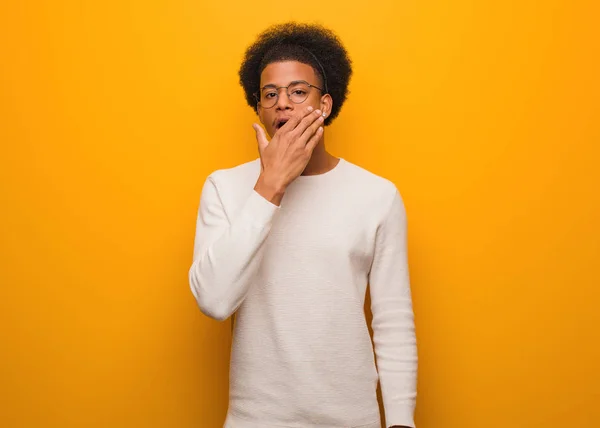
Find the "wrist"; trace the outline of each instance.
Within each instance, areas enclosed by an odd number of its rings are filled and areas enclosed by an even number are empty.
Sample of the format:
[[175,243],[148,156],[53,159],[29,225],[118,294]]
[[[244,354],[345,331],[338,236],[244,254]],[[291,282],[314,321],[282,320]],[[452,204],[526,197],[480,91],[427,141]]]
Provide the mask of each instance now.
[[285,186],[282,181],[271,175],[263,171],[259,176],[255,186],[254,185],[254,190],[270,202],[278,206],[280,205],[282,199],[285,192]]

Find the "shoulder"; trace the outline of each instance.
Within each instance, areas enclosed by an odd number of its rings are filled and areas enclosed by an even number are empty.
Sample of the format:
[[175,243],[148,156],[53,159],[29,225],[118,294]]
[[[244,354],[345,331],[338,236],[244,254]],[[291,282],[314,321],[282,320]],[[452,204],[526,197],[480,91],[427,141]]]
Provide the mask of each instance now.
[[354,164],[348,163],[348,173],[347,180],[350,184],[349,191],[362,202],[359,204],[364,208],[365,217],[373,220],[378,229],[383,226],[387,230],[395,230],[390,227],[400,230],[405,227],[407,217],[403,198],[398,187],[394,182],[387,178]]
[[220,194],[234,195],[240,193],[247,193],[251,191],[259,176],[260,172],[260,157],[251,161],[243,163],[233,167],[220,169],[216,170],[209,174],[206,181],[214,186]]
[[395,198],[401,198],[399,190],[396,184],[387,178],[377,174],[365,168],[345,160],[347,173],[346,180],[347,184],[351,187],[352,191],[359,196],[366,199],[379,206],[390,206]]
[[260,173],[260,157],[251,161],[240,164],[233,167],[219,169],[212,172],[207,176],[204,186],[203,193],[208,191],[209,195],[213,195],[219,199],[221,203],[226,206],[237,206],[241,201],[245,200],[252,191]]
[[251,161],[240,164],[233,167],[220,169],[216,170],[209,174],[207,179],[213,182],[216,186],[223,185],[243,183],[253,178],[258,178],[260,171],[260,159],[258,158]]

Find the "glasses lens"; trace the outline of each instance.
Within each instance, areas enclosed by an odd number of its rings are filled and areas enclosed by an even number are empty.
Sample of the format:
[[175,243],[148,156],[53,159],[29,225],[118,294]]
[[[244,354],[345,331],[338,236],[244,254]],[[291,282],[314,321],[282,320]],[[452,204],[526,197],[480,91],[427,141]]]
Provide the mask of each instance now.
[[275,88],[266,88],[261,91],[260,96],[260,101],[261,105],[265,108],[269,108],[275,105],[278,96],[277,91]]
[[[297,104],[304,102],[307,98],[310,91],[310,87],[307,83],[301,82],[297,82],[289,85],[287,92],[291,101]],[[261,90],[260,95],[260,102],[263,108],[271,108],[276,104],[278,97],[278,90],[274,88],[270,87]]]
[[302,82],[297,82],[299,83],[295,83],[288,88],[288,91],[291,101],[297,104],[305,101],[309,94],[310,88],[307,84]]

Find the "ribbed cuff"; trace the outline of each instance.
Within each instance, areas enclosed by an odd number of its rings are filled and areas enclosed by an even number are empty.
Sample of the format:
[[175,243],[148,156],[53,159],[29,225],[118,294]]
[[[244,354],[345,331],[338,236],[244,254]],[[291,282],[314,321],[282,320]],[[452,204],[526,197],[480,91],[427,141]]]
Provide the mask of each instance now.
[[385,412],[386,428],[391,427],[395,425],[404,426],[415,428],[414,417],[414,410],[412,406],[408,405],[403,405],[399,406],[397,405],[392,408],[384,408]]

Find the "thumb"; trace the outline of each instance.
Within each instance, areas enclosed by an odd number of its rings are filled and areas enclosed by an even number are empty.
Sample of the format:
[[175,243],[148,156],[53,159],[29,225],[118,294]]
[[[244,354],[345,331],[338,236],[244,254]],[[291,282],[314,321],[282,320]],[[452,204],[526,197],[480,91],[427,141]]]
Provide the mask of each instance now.
[[269,142],[262,127],[255,123],[252,126],[256,133],[256,137],[258,144],[261,155],[263,151],[267,146]]

